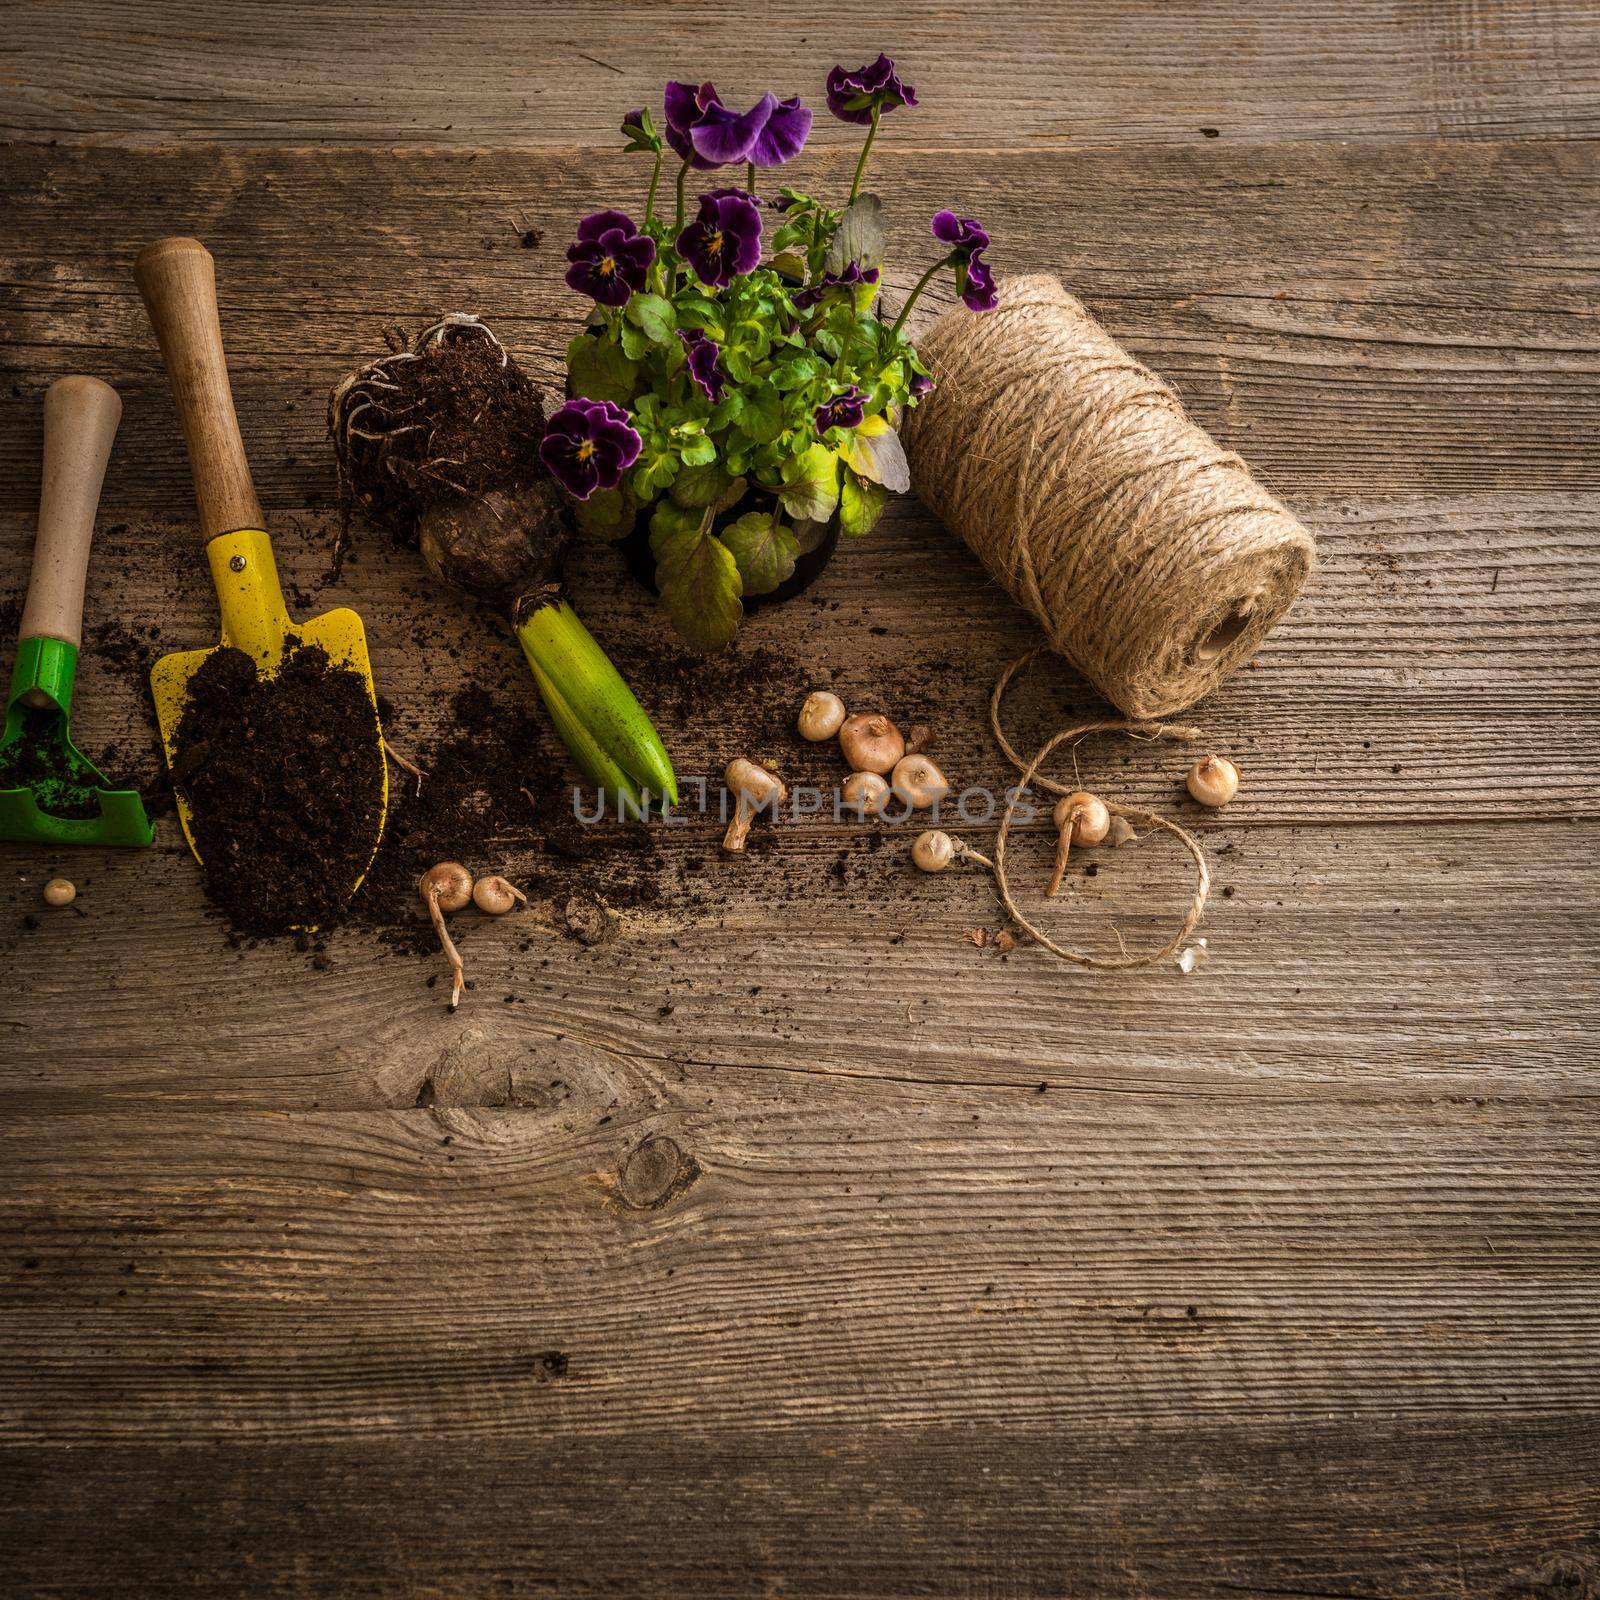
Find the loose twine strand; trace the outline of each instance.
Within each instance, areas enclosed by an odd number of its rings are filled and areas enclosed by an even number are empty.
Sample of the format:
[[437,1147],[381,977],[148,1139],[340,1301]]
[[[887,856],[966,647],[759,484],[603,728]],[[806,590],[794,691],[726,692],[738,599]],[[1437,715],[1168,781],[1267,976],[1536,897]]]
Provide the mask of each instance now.
[[1162,716],[1196,701],[1248,656],[1300,592],[1315,556],[1311,535],[1251,474],[1245,464],[1188,419],[1174,391],[1124,350],[1053,277],[1038,274],[1006,281],[998,310],[981,316],[958,309],[940,318],[918,344],[937,377],[937,388],[906,418],[905,441],[918,494],[964,539],[1004,588],[1033,615],[1051,642],[1120,709],[1135,718]]
[[1025,791],[1033,784],[1061,795],[1071,792],[1062,784],[1039,775],[1043,763],[1062,744],[1094,733],[1120,731],[1151,740],[1165,738],[1186,742],[1200,737],[1200,730],[1189,726],[1126,720],[1097,720],[1064,729],[1048,739],[1031,761],[1024,763],[1003,732],[999,715],[1004,693],[1018,671],[1040,653],[1037,648],[1018,657],[1001,671],[990,698],[990,726],[1003,752],[1023,776],[1013,787],[996,835],[993,861],[988,863],[1007,914],[1037,943],[1065,961],[1096,970],[1128,970],[1153,965],[1179,952],[1200,921],[1210,892],[1209,866],[1198,840],[1181,826],[1153,812],[1107,800],[1109,814],[1122,817],[1147,829],[1156,828],[1173,834],[1196,863],[1196,887],[1179,931],[1164,944],[1149,953],[1111,958],[1097,957],[1059,945],[1028,919],[1014,901],[1005,867],[1005,849],[1013,818]]

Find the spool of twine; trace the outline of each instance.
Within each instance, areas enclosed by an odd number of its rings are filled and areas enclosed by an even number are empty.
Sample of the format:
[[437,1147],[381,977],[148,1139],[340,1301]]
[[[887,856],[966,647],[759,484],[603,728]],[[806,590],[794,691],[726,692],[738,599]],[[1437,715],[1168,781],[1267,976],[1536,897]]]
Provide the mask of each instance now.
[[1035,275],[1005,281],[997,310],[979,316],[959,308],[941,317],[917,345],[936,375],[937,388],[908,416],[904,440],[917,493],[967,543],[997,580],[1039,623],[1052,645],[1130,717],[1159,717],[1191,705],[1246,660],[1299,594],[1314,561],[1314,541],[1299,521],[1256,481],[1244,463],[1189,420],[1173,390],[1126,352],[1052,276]]

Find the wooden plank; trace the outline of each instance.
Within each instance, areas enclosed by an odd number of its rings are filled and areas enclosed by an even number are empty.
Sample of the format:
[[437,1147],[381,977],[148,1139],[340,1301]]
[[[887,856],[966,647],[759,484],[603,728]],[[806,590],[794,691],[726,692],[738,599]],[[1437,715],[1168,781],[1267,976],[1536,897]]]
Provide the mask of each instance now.
[[[527,9],[394,0],[380,13],[347,2],[252,5],[243,0],[123,0],[113,8],[87,0],[23,0],[11,6],[3,137],[131,144],[172,139],[281,143],[551,147],[606,145],[628,106],[658,102],[664,77],[711,78],[741,104],[768,86],[822,108],[823,75],[836,60],[854,66],[888,47],[922,95],[905,135],[924,145],[1034,146],[1126,141],[1271,140],[1309,138],[1380,139],[1412,135],[1556,137],[1600,132],[1600,35],[1593,8],[1579,0],[1378,4],[1373,0],[1241,1],[1197,9],[1105,0],[1056,9],[1005,0],[976,9],[943,2],[870,17],[835,0],[810,7],[800,30],[773,29],[769,10],[748,0],[717,4],[550,3]],[[836,148],[857,136],[822,114],[813,137]]]
[[[255,1592],[469,1592],[488,1573],[524,1592],[598,1593],[638,1562],[650,1568],[632,1593],[749,1593],[745,1541],[787,1593],[978,1593],[985,1574],[1014,1594],[1485,1593],[1592,1548],[1600,1385],[1592,1304],[1600,1207],[1594,1101],[1464,1097],[1348,1106],[1317,1097],[1239,1110],[1228,1102],[777,1079],[615,1064],[572,1052],[525,1075],[516,1107],[374,1114],[12,1117],[6,1123],[7,1391],[0,1405],[9,1571],[24,1592],[127,1592],[182,1540],[168,1592],[215,1592],[247,1560]],[[415,1536],[418,1505],[450,1539]]]
[[[1205,1428],[1442,1428],[1600,1417],[1600,1328],[1591,1312],[1600,1263],[1600,1107],[1593,1098],[1501,1094],[1351,1101],[1286,1096],[1250,1107],[1219,1098],[826,1080],[609,1061],[579,1050],[518,1072],[515,1104],[370,1113],[89,1113],[10,1117],[1,1136],[9,1182],[0,1203],[9,1283],[0,1443],[54,1447],[220,1440],[310,1444],[385,1437],[598,1439],[641,1429],[726,1437],[792,1422],[874,1431],[944,1422],[1107,1438]],[[983,1349],[981,1378],[956,1352]]]
[[[1596,834],[1592,826],[1530,825],[1505,830],[1505,850],[1484,851],[1482,828],[1266,832],[1215,858],[1223,887],[1205,924],[1212,959],[1187,981],[1169,967],[1123,977],[1066,970],[1037,952],[973,948],[966,930],[1001,925],[987,882],[977,874],[937,886],[913,880],[899,843],[880,854],[794,832],[741,881],[702,841],[661,846],[662,908],[625,915],[618,942],[593,950],[467,916],[457,926],[475,986],[453,1018],[435,987],[443,961],[395,953],[349,932],[333,940],[326,971],[287,946],[231,951],[204,912],[191,864],[177,853],[93,863],[8,859],[6,961],[15,981],[5,1025],[8,1103],[17,1109],[403,1106],[442,1098],[506,1100],[511,1076],[579,1055],[811,1077],[1220,1096],[1249,1101],[1314,1091],[1332,1098],[1578,1090],[1592,1081]],[[1177,856],[1109,866],[1044,923],[1114,953],[1115,935],[1152,944],[1178,915],[1184,890]],[[45,873],[64,869],[84,885],[85,916],[15,932]],[[519,875],[545,860],[536,844],[522,841],[493,863]],[[1021,852],[1035,893],[1047,870],[1045,840]]]
[[[980,177],[970,163],[887,150],[875,171],[895,211],[891,283],[905,288],[927,260],[926,216],[947,203],[980,211],[994,230],[1002,270],[1056,269],[1135,352],[1176,383],[1199,420],[1241,451],[1282,494],[1592,490],[1600,479],[1592,442],[1600,428],[1600,353],[1593,316],[1592,218],[1600,207],[1600,144],[1423,145],[1120,150],[984,157]],[[580,213],[599,203],[639,207],[644,176],[637,158],[220,151],[113,152],[13,148],[0,156],[14,227],[0,248],[0,315],[7,333],[0,390],[0,509],[31,509],[40,389],[54,375],[87,367],[121,388],[127,409],[106,500],[129,509],[186,509],[189,478],[156,350],[131,281],[129,262],[148,239],[181,228],[203,235],[218,255],[224,325],[247,440],[267,507],[326,505],[332,487],[322,421],[326,391],[339,376],[382,347],[381,330],[395,319],[418,326],[451,307],[486,314],[539,376],[553,383],[583,307],[563,282],[563,243]],[[848,163],[818,156],[795,175],[826,193],[848,186]],[[546,230],[538,249],[521,249],[514,219]]]
[[[476,919],[462,930],[478,985],[461,1019],[485,1030],[489,1059],[544,1058],[564,1036],[631,1058],[962,1081],[1097,1083],[1257,1095],[1312,1081],[1332,1095],[1380,1081],[1389,1094],[1581,1082],[1592,1059],[1585,995],[1595,976],[1595,518],[1587,501],[1557,496],[1313,507],[1324,554],[1318,582],[1260,659],[1196,714],[1247,772],[1242,798],[1213,818],[1178,796],[1182,759],[1169,749],[1092,742],[1080,754],[1085,777],[1200,828],[1218,876],[1207,926],[1215,957],[1190,981],[1167,969],[1130,977],[1065,970],[1039,953],[973,949],[964,933],[999,921],[983,874],[924,879],[905,865],[908,831],[811,816],[784,824],[772,850],[739,864],[721,859],[711,817],[654,830],[647,855],[621,849],[624,828],[597,828],[583,872],[604,892],[643,879],[656,900],[626,914],[620,943],[593,951]],[[14,983],[7,1043],[13,1105],[55,1109],[93,1103],[285,1107],[410,1105],[459,1035],[427,983],[438,964],[343,934],[325,972],[291,949],[227,950],[170,817],[150,855],[7,850],[5,945]],[[668,729],[681,774],[712,777],[741,749],[776,756],[792,781],[836,782],[830,760],[784,733],[793,707],[815,678],[818,630],[853,641],[828,669],[843,694],[938,726],[942,762],[962,787],[1010,782],[986,730],[986,699],[996,665],[1032,642],[1028,625],[927,517],[910,506],[834,564],[807,599],[751,619],[743,649],[761,652],[762,688],[725,673],[684,704],[658,701],[643,674],[663,619],[605,551],[588,551],[573,573],[577,600]],[[423,756],[449,727],[450,692],[473,680],[514,706],[530,694],[520,658],[478,618],[430,594],[414,563],[368,535],[339,589],[316,598],[332,531],[328,518],[308,515],[279,528],[279,560],[308,611],[342,597],[364,612],[397,739]],[[133,641],[116,662],[87,657],[78,696],[80,739],[155,770],[142,678],[148,658],[205,639],[214,608],[176,523],[140,521],[105,531],[91,576],[90,617],[118,608]],[[1157,842],[1105,858],[1048,921],[1105,950],[1158,936],[1187,893],[1182,858]],[[1019,685],[1009,726],[1028,745],[1096,702],[1061,668]],[[533,879],[564,869],[532,816],[505,831],[494,866]],[[43,878],[62,870],[82,885],[81,915],[23,926]],[[1047,869],[1048,834],[1036,823],[1017,847],[1018,882],[1031,902]],[[15,596],[31,529],[9,517],[0,540]],[[884,1011],[894,1024],[863,1058],[858,1017]],[[73,1048],[62,1050],[58,1017],[74,1017]]]
[[[1596,816],[1600,757],[1590,745],[1600,673],[1592,645],[1600,604],[1600,508],[1591,495],[1498,496],[1430,500],[1310,499],[1302,508],[1319,541],[1319,564],[1308,591],[1248,668],[1192,715],[1247,768],[1244,798],[1215,818],[1182,804],[1199,826],[1221,829],[1295,823]],[[999,785],[1004,773],[988,734],[987,699],[999,666],[1038,642],[1033,627],[951,535],[912,500],[898,501],[872,536],[847,546],[806,597],[748,619],[740,641],[759,652],[778,681],[758,694],[710,666],[702,714],[674,717],[672,745],[685,772],[713,776],[741,749],[774,755],[798,778],[828,778],[832,766],[788,735],[788,716],[820,671],[854,702],[882,702],[903,720],[937,723],[952,779]],[[522,661],[484,617],[430,586],[418,559],[367,528],[337,589],[325,587],[336,519],[311,513],[273,519],[279,564],[301,612],[349,602],[365,616],[379,676],[404,742],[425,746],[449,729],[451,693],[467,677],[518,701],[529,692]],[[135,772],[153,773],[143,676],[157,655],[202,644],[216,631],[215,603],[188,528],[177,519],[123,518],[104,513],[87,591],[89,619],[114,619],[115,658],[84,657],[77,726],[89,743],[121,749]],[[654,711],[673,717],[665,690],[652,694],[650,656],[670,629],[657,602],[629,578],[611,549],[584,546],[568,572],[575,600]],[[1037,747],[1057,727],[1104,713],[1093,691],[1059,663],[1024,674],[1007,701],[1007,722],[1019,746]],[[19,608],[33,533],[31,516],[0,516],[0,607]],[[1168,805],[1184,762],[1169,749],[1140,753],[1122,780],[1138,804]],[[820,627],[848,629],[849,646],[818,663],[815,641]],[[1085,749],[1085,772],[1123,755],[1105,743]]]
[[[536,1597],[797,1595],[829,1600],[896,1600],[938,1594],[1113,1600],[1282,1600],[1286,1596],[1445,1600],[1473,1594],[1551,1600],[1579,1592],[1596,1568],[1596,1438],[1592,1417],[1447,1431],[1323,1428],[1101,1437],[954,1425],[871,1431],[792,1425],[708,1440],[676,1429],[580,1443],[529,1436],[460,1445],[417,1439],[317,1447],[234,1444],[0,1452],[10,1571],[18,1588],[55,1597],[219,1595],[455,1596],[504,1591]],[[981,1383],[982,1347],[963,1343],[949,1358]]]

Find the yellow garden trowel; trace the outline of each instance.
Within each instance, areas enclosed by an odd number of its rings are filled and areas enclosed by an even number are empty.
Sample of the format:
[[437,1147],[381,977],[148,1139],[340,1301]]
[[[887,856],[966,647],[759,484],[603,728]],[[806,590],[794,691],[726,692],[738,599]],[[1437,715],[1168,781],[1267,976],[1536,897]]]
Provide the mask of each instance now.
[[[170,237],[147,246],[137,258],[133,272],[161,348],[187,445],[195,486],[200,526],[221,613],[221,647],[231,646],[253,657],[261,674],[275,676],[288,651],[302,645],[320,645],[334,664],[354,670],[364,681],[373,708],[369,753],[383,795],[371,848],[348,892],[357,890],[379,845],[388,795],[386,762],[364,629],[358,613],[345,607],[296,624],[289,619],[235,414],[220,329],[213,258],[198,240]],[[151,683],[168,766],[174,763],[177,730],[189,697],[190,679],[216,648],[165,655],[152,668]],[[178,797],[179,814],[192,849],[200,859],[190,807]]]

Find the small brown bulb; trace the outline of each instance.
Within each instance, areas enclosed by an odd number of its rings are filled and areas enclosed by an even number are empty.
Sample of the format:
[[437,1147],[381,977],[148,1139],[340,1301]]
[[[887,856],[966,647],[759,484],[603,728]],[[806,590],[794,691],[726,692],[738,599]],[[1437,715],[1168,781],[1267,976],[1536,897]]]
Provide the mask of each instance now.
[[527,896],[502,876],[492,875],[477,879],[472,888],[472,900],[479,910],[491,915],[502,915],[510,911],[517,902],[527,903]]
[[813,691],[804,701],[797,720],[797,729],[807,741],[820,742],[836,736],[847,717],[846,707],[838,696],[828,691]]
[[891,793],[889,782],[880,774],[868,772],[854,772],[847,777],[841,789],[842,809],[855,812],[858,816],[881,815]]
[[787,789],[776,775],[746,758],[736,758],[725,768],[725,781],[735,792],[737,799],[735,814],[724,836],[723,849],[731,853],[744,852],[750,827],[758,811],[771,806],[775,817],[778,808],[787,798]]
[[948,833],[938,830],[927,830],[918,836],[912,847],[912,860],[920,870],[930,873],[943,871],[950,865],[955,856],[954,842]]
[[1053,810],[1053,821],[1059,832],[1053,872],[1046,891],[1047,897],[1054,897],[1059,891],[1064,878],[1073,845],[1088,846],[1098,844],[1105,840],[1111,829],[1111,818],[1109,810],[1100,798],[1086,791],[1075,791],[1062,798]]
[[419,892],[450,965],[452,979],[451,1010],[458,1006],[465,981],[462,958],[447,929],[443,913],[462,910],[472,900],[473,878],[461,863],[446,861],[431,867],[419,880]]
[[892,790],[914,810],[928,809],[950,792],[950,784],[941,770],[927,755],[905,755],[894,766],[891,784]]
[[426,872],[419,881],[419,892],[426,905],[437,905],[444,913],[462,910],[472,899],[473,877],[461,863],[446,861],[437,864]]
[[53,878],[45,884],[42,891],[42,898],[46,905],[55,908],[63,908],[72,904],[77,896],[76,886],[69,880],[62,878]]
[[1069,817],[1072,821],[1071,843],[1076,846],[1092,846],[1103,842],[1110,832],[1111,820],[1109,810],[1100,798],[1085,791],[1077,791],[1061,799],[1054,808],[1053,819],[1058,830],[1066,828]]
[[1229,803],[1237,794],[1239,783],[1238,767],[1227,758],[1212,754],[1195,763],[1188,773],[1186,781],[1189,793],[1199,804],[1212,808],[1219,808]]
[[858,713],[847,718],[840,727],[838,737],[843,756],[853,772],[890,773],[905,753],[905,742],[899,730],[889,718],[877,713]]

